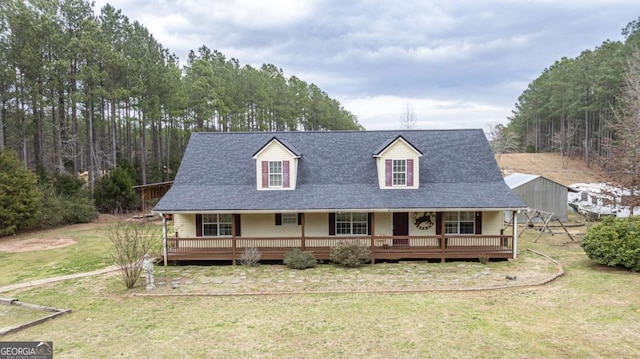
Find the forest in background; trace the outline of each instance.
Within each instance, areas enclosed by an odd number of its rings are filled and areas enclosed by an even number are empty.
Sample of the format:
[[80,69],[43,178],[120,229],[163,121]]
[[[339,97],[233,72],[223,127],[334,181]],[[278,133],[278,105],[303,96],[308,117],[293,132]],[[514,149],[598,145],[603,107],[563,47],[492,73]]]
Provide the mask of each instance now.
[[[621,133],[620,123],[636,103],[640,102],[640,98],[633,99],[634,94],[629,92],[629,85],[633,86],[632,82],[639,80],[634,68],[638,66],[640,50],[640,19],[629,23],[622,31],[624,42],[607,40],[593,50],[585,50],[575,58],[563,57],[541,73],[519,97],[507,126],[495,132],[504,150],[515,152],[556,152],[564,156],[581,157],[589,167],[593,164],[603,167],[611,158],[614,152],[613,148],[620,139],[617,135]],[[631,122],[622,127],[628,128]]]
[[0,5],[0,150],[10,149],[16,152],[25,167],[39,174],[76,174],[85,172],[93,197],[95,180],[108,171],[120,165],[135,169],[134,183],[141,184],[172,180],[191,133],[197,131],[258,131],[363,130],[357,118],[318,87],[294,76],[286,77],[281,69],[269,63],[255,69],[206,46],[190,52],[187,59],[179,59],[155,39],[143,25],[136,21],[132,22],[119,10],[107,4],[96,17],[91,2],[84,0],[5,0]]

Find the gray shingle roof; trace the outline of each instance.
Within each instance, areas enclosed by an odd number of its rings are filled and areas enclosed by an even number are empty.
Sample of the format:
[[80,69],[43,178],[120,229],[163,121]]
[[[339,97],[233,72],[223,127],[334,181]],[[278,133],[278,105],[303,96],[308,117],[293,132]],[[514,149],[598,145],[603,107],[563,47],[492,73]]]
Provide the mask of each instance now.
[[[291,132],[209,133],[193,133],[171,189],[159,202],[153,210],[161,212],[184,211],[271,211],[411,209],[513,209],[527,207],[506,185],[482,130],[404,130],[400,131]],[[419,161],[420,181],[418,189],[379,189],[374,154],[383,145],[400,135],[424,154]],[[256,187],[256,164],[252,156],[274,137],[294,148],[300,155],[296,190],[272,191],[259,191]]]

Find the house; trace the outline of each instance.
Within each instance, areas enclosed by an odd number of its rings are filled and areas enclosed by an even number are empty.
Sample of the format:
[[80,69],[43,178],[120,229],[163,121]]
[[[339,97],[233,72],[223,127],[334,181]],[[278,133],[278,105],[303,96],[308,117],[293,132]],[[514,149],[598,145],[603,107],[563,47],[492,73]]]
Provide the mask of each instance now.
[[[519,173],[513,173],[504,177],[504,180],[509,187],[527,204],[529,208],[551,213],[562,222],[568,221],[568,192],[573,190],[561,184],[539,175]],[[518,220],[521,222],[528,221],[524,214],[520,214]],[[506,214],[509,218],[511,214]]]
[[482,130],[406,130],[400,131],[201,133],[193,133],[172,186],[154,208],[154,212],[173,217],[173,230],[165,229],[164,258],[168,260],[237,260],[245,248],[258,248],[264,260],[280,260],[286,252],[296,247],[313,252],[317,259],[328,259],[331,247],[341,242],[356,242],[370,247],[372,260],[415,258],[444,260],[450,258],[512,258],[516,256],[517,236],[502,234],[503,212],[524,209],[526,205],[505,183]]

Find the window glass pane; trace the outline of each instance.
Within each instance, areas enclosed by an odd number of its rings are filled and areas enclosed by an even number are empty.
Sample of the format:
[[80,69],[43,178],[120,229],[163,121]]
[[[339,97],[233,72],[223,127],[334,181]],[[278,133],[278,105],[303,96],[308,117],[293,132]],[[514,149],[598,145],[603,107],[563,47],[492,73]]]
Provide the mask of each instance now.
[[229,225],[232,221],[232,215],[230,214],[220,214],[220,223],[229,223]]
[[298,217],[297,213],[283,213],[281,216],[282,225],[283,224],[293,224],[297,225],[297,217]]
[[366,221],[365,223],[355,222],[357,223],[353,223],[353,233],[351,234],[367,234],[367,225]]
[[224,223],[219,225],[219,235],[222,236],[228,236],[232,235],[232,231],[231,229],[232,227],[230,223]]
[[474,234],[475,232],[475,227],[473,222],[461,222],[460,225],[460,234]]
[[367,213],[353,213],[352,216],[353,221],[362,221],[366,222],[367,220]]
[[456,221],[457,223],[458,217],[458,212],[445,212],[445,220],[448,221]]
[[270,161],[269,164],[269,183],[270,187],[277,187],[282,186],[282,162],[280,161]]
[[351,232],[350,223],[341,222],[337,222],[339,223],[336,223],[336,234],[351,234]]
[[460,221],[474,221],[475,213],[476,212],[472,212],[466,211],[468,212],[460,212]]
[[458,232],[458,223],[456,222],[449,222],[445,224],[445,233],[448,234],[457,234]]
[[336,219],[338,222],[345,221],[350,221],[351,214],[349,213],[340,212],[336,214]]
[[202,222],[205,223],[213,223],[217,222],[216,218],[216,214],[203,214],[202,217]]
[[406,160],[393,160],[393,185],[406,185]]
[[217,225],[215,224],[203,224],[203,236],[216,236],[217,234]]

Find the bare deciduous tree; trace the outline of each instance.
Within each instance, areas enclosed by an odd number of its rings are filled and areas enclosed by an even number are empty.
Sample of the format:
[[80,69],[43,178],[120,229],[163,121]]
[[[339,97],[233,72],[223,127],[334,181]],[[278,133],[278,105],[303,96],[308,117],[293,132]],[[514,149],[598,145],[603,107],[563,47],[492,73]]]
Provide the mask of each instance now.
[[568,160],[570,155],[576,149],[572,141],[576,135],[578,131],[578,127],[577,123],[572,124],[568,122],[560,131],[553,134],[551,139],[552,143],[552,148],[560,153],[563,160],[563,168],[568,168]]
[[502,124],[496,124],[492,125],[488,125],[487,129],[485,132],[488,138],[491,147],[494,154],[499,163],[501,154],[506,153],[512,152],[516,151],[518,147],[517,140],[517,135]]
[[400,124],[401,129],[415,129],[417,125],[417,119],[413,109],[411,105],[407,103],[406,107],[406,111],[404,117],[401,118],[401,126]]
[[621,105],[620,109],[614,111],[615,120],[612,126],[614,135],[608,146],[608,160],[606,164],[606,168],[610,181],[614,186],[621,187],[629,192],[629,196],[622,197],[624,204],[630,206],[632,216],[634,207],[640,206],[640,48],[635,47],[628,57],[625,72],[625,86],[619,100]]
[[153,227],[147,224],[135,222],[123,221],[117,221],[110,229],[109,237],[113,245],[111,255],[116,265],[120,270],[122,278],[127,288],[133,288],[141,274],[142,268],[142,261],[144,254],[148,254],[153,257],[159,251],[161,236],[157,234]]

